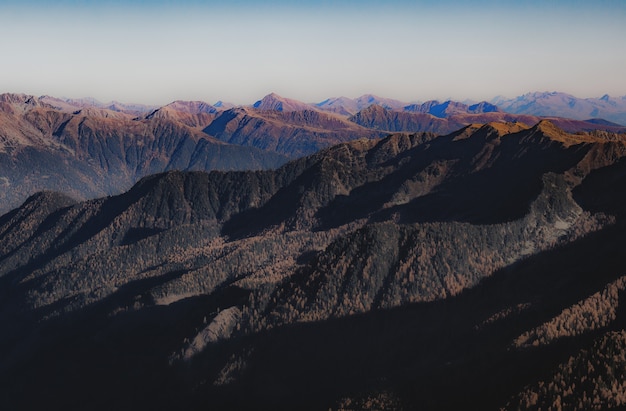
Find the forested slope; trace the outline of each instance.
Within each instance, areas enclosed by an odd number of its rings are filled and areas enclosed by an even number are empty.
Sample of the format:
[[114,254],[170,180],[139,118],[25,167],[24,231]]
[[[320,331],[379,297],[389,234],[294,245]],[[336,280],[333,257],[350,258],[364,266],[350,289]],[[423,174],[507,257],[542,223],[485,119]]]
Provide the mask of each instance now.
[[621,249],[625,238],[623,158],[626,153],[626,136],[604,132],[568,134],[545,120],[531,127],[518,123],[473,124],[446,136],[430,134],[393,134],[381,140],[359,140],[341,144],[267,171],[170,172],[145,177],[124,194],[81,202],[53,192],[38,193],[0,219],[0,381],[5,390],[4,408],[96,409],[237,409],[520,408],[569,404],[578,409],[622,404],[620,337],[624,329],[623,291],[626,260]]

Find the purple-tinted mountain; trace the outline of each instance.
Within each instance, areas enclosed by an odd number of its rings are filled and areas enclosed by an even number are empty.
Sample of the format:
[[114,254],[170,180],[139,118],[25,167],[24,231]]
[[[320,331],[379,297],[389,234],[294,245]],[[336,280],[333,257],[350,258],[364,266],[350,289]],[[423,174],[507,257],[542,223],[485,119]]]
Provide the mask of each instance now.
[[236,105],[232,103],[226,102],[220,100],[213,104],[213,106],[221,110],[226,110],[232,108],[234,108]]
[[341,116],[312,109],[304,110],[277,110],[253,108],[235,108],[220,113],[212,123],[204,129],[207,134],[227,143],[253,147],[282,154],[292,158],[314,153],[321,149],[342,142],[363,138],[377,138],[381,136],[380,132],[362,127],[348,120]]
[[42,190],[60,191],[78,199],[92,198],[119,193],[127,189],[143,176],[172,169],[189,170],[224,170],[273,168],[285,162],[284,156],[248,147],[233,146],[212,138],[199,129],[212,121],[215,115],[212,109],[202,103],[173,103],[158,110],[144,118],[138,118],[131,114],[94,107],[81,108],[74,111],[61,110],[33,96],[0,94],[0,187],[0,212],[5,212],[21,203],[30,195]]
[[396,100],[387,98],[383,98],[369,94],[366,94],[355,99],[351,99],[346,97],[332,98],[323,101],[314,105],[319,109],[347,116],[351,116],[364,109],[372,105],[378,105],[391,110],[396,110],[406,106],[406,103]]
[[159,107],[149,105],[137,104],[130,104],[114,101],[107,103],[103,103],[93,98],[74,99],[64,98],[58,98],[50,96],[43,96],[38,98],[38,100],[56,109],[66,111],[75,111],[79,109],[92,108],[97,108],[139,116],[144,115],[154,110]]
[[[518,122],[526,124],[534,124],[546,118],[531,115],[513,114],[497,111],[489,111],[477,114],[462,112],[455,114],[447,114],[443,118],[429,113],[416,111],[392,111],[377,105],[373,105],[348,118],[349,120],[366,128],[390,132],[433,132],[439,134],[447,134],[467,125],[494,122]],[[626,127],[603,120],[593,120],[583,121],[561,118],[549,117],[548,119],[559,127],[569,132],[585,132],[595,130],[601,130],[613,132],[626,132]],[[427,111],[429,106],[427,105],[420,110]]]
[[367,128],[391,132],[403,131],[414,132],[421,132],[426,131],[441,134],[446,134],[456,130],[468,124],[451,121],[445,118],[440,118],[428,113],[389,110],[379,105],[371,105],[348,118],[350,121]]
[[271,93],[260,100],[254,103],[252,107],[260,111],[277,111],[282,112],[305,111],[313,110],[313,106],[299,101],[282,97],[274,93]]
[[145,117],[148,119],[167,119],[177,121],[194,128],[203,128],[209,125],[216,117],[220,109],[202,101],[175,101],[165,106],[158,108]]
[[413,104],[403,107],[404,111],[415,113],[423,113],[430,114],[436,117],[443,118],[447,118],[454,115],[465,114],[478,114],[501,111],[496,106],[487,102],[482,102],[470,105],[449,100],[442,103],[436,100],[432,100],[421,104]]
[[555,92],[533,92],[511,99],[500,98],[494,99],[493,103],[504,111],[516,114],[528,114],[540,116],[555,116],[581,120],[601,118],[622,125],[626,125],[626,96],[618,97],[612,97],[605,95],[599,98],[589,98],[581,99],[565,93]]

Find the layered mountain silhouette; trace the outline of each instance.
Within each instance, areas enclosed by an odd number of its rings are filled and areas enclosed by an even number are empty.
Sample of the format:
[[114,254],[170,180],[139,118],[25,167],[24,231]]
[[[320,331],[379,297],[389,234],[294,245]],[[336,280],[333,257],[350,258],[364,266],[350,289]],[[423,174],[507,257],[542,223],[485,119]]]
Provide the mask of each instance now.
[[208,126],[203,130],[208,134],[222,141],[232,144],[249,146],[282,154],[292,158],[312,154],[323,148],[342,142],[363,138],[378,138],[383,135],[378,131],[365,128],[340,116],[311,109],[303,110],[273,110],[241,107],[224,111]]
[[286,156],[247,147],[228,145],[200,131],[218,115],[216,109],[204,103],[188,102],[176,102],[149,113],[144,117],[137,117],[132,113],[91,106],[82,108],[52,106],[49,98],[40,99],[29,95],[0,95],[0,208],[0,212],[5,212],[21,203],[30,195],[41,190],[53,190],[63,192],[78,199],[92,198],[119,193],[129,188],[141,177],[170,169],[191,170],[221,170],[273,168],[285,162]]
[[607,94],[599,98],[591,98],[581,99],[565,93],[555,92],[533,92],[511,99],[496,97],[492,102],[505,111],[515,114],[528,114],[540,116],[555,116],[581,120],[600,118],[622,125],[626,125],[626,96],[614,98]]
[[141,104],[131,104],[114,101],[104,103],[93,98],[83,98],[79,99],[63,98],[59,98],[51,96],[40,96],[37,100],[53,108],[66,111],[74,111],[86,108],[93,107],[118,112],[139,116],[149,113],[158,108],[157,106]]
[[[593,103],[597,109],[584,115],[599,117],[607,113],[619,114],[621,100],[603,97],[598,105],[590,100],[582,103],[570,96],[537,94],[526,95],[507,106],[511,114],[486,101],[470,105],[452,101],[411,104],[367,94],[353,100],[343,97],[330,99],[318,104],[308,104],[271,93],[251,106],[240,106],[219,102],[213,105],[200,101],[176,101],[161,107],[155,107],[115,102],[103,103],[93,99],[62,99],[49,96],[38,97],[16,94],[0,94],[0,184],[4,189],[0,194],[0,212],[8,211],[39,190],[61,191],[78,199],[86,199],[121,193],[143,176],[168,170],[223,170],[275,168],[285,161],[308,155],[335,144],[364,138],[377,139],[391,132],[429,132],[447,134],[467,125],[491,122],[518,122],[533,125],[545,117],[520,113],[531,112],[545,114],[549,112],[566,115],[572,113],[560,109],[562,101],[568,101],[569,110],[580,106],[586,109]],[[550,121],[568,132],[599,130],[619,132],[626,128],[601,118],[576,120],[560,117],[550,117]],[[520,102],[532,99],[533,103],[524,105]]]
[[378,105],[391,110],[397,110],[407,105],[407,103],[392,99],[379,97],[371,94],[366,94],[355,99],[351,99],[346,97],[330,98],[314,105],[322,110],[349,116],[354,114],[372,105]]
[[599,122],[603,120],[605,125],[617,127],[626,126],[626,96],[614,97],[607,95],[597,98],[578,98],[569,94],[557,92],[534,92],[513,98],[497,97],[488,102],[485,101],[469,104],[449,100],[442,102],[434,100],[418,103],[407,103],[370,95],[365,95],[356,99],[351,99],[344,97],[328,99],[315,105],[319,109],[333,112],[348,116],[352,116],[374,104],[378,105],[390,111],[430,114],[436,117],[443,118],[466,114],[477,114],[495,112],[505,112],[511,114],[555,118],[564,118],[583,121]]
[[[626,135],[604,131],[569,133],[546,119],[533,125],[515,121],[471,124],[450,133],[395,133],[382,138],[357,139],[328,147],[272,170],[224,171],[171,171],[144,177],[125,193],[82,202],[52,191],[40,192],[0,218],[0,381],[5,393],[0,400],[3,409],[208,409],[514,409],[558,407],[584,409],[624,405],[624,299],[626,259],[621,246],[626,235],[624,184]],[[315,111],[269,111],[279,120],[306,127],[337,117]],[[77,151],[82,140],[72,138],[80,127],[96,127],[72,113],[57,143]],[[214,122],[224,115],[262,119],[252,107],[218,112]],[[134,121],[149,128],[157,119],[109,121]]]
[[448,100],[442,103],[436,100],[432,100],[421,104],[412,104],[404,107],[404,111],[419,113],[427,113],[442,118],[446,118],[458,114],[476,114],[501,111],[494,105],[487,102],[483,102],[470,105],[465,104]]
[[470,106],[459,103],[448,102],[441,104],[433,102],[437,104],[424,103],[424,105],[410,106],[403,111],[390,110],[378,105],[371,105],[350,117],[349,120],[364,127],[383,131],[394,132],[402,131],[411,132],[418,132],[427,131],[442,134],[448,134],[466,125],[494,122],[519,122],[527,124],[534,124],[543,119],[548,119],[562,129],[573,133],[583,131],[601,130],[617,132],[626,131],[626,127],[603,120],[575,120],[559,117],[542,117],[525,114],[512,114],[496,110],[489,103]]

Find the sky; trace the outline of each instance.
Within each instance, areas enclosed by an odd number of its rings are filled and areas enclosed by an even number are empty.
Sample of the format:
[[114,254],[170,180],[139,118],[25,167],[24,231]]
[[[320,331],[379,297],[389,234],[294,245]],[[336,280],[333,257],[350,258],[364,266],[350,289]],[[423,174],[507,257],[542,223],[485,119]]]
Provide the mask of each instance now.
[[176,100],[228,101],[237,104],[250,104],[271,92],[307,102],[318,102],[330,97],[356,97],[368,93],[409,102],[433,99],[488,100],[498,95],[512,97],[534,91],[562,91],[579,97],[626,96],[626,0],[481,0],[345,1],[159,0],[114,0],[86,1],[0,0],[0,91],[75,98],[92,97],[104,102],[115,101],[161,105]]

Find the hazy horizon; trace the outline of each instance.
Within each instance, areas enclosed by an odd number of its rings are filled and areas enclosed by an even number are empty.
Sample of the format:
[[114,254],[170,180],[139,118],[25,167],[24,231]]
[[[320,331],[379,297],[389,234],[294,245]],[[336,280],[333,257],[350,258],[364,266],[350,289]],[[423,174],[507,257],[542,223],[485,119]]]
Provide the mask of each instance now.
[[250,104],[271,92],[310,103],[341,96],[355,98],[367,93],[408,102],[434,99],[489,100],[498,95],[512,97],[534,91],[561,91],[581,98],[626,95],[626,54],[620,52],[626,33],[626,2],[613,1],[476,1],[470,6],[461,1],[420,1],[354,2],[305,1],[294,4],[281,0],[258,2],[240,0],[226,4],[209,1],[65,1],[52,6],[43,1],[5,1],[0,7],[0,35],[6,40],[1,43],[0,91],[75,98],[92,97],[99,100],[160,105],[179,100],[227,101],[237,104]]

